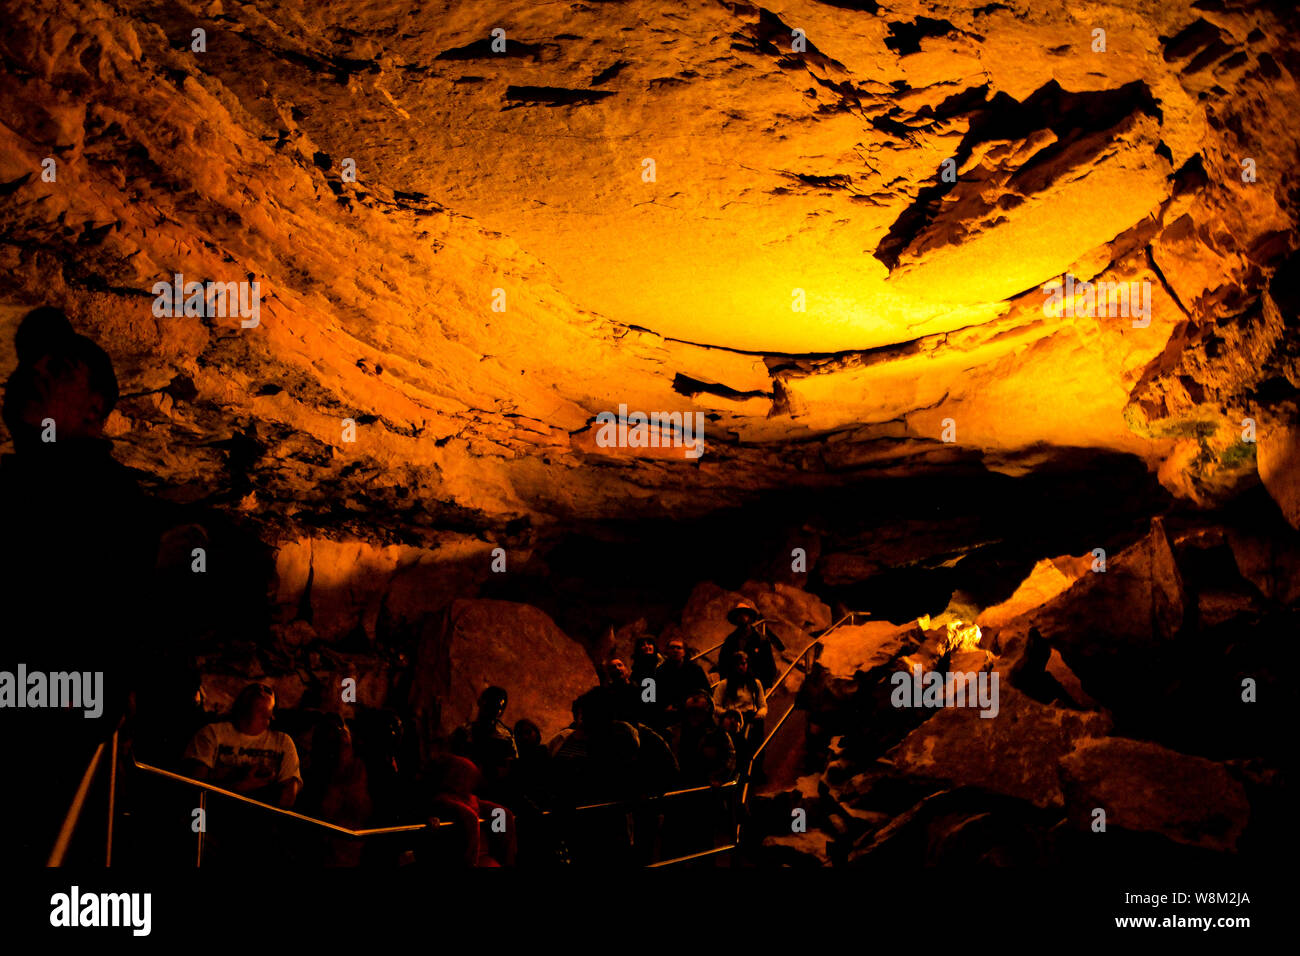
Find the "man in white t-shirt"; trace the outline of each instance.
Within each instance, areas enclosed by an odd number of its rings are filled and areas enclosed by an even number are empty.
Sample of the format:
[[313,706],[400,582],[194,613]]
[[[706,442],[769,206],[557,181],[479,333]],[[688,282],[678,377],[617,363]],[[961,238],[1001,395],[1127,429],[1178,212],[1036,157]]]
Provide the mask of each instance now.
[[302,785],[297,749],[289,735],[269,729],[275,703],[274,692],[263,685],[251,684],[240,693],[232,710],[232,719],[207,725],[198,732],[185,750],[186,771],[193,777],[241,794],[286,808],[294,804]]

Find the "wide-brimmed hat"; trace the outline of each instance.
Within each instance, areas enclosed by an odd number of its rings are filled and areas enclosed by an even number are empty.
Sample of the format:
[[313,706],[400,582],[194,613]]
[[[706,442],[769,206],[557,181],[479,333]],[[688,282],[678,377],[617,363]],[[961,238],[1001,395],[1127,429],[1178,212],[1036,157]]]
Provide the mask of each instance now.
[[761,616],[753,603],[747,600],[740,600],[735,605],[727,614],[727,620],[734,625],[740,625],[742,616],[749,615],[754,621],[758,620]]

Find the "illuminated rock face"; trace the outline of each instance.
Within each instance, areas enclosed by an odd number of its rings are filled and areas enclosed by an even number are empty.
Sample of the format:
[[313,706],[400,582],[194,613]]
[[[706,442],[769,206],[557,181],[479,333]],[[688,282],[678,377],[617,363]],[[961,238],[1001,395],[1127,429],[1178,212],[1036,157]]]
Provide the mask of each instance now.
[[[428,548],[513,522],[705,513],[767,488],[817,489],[861,474],[939,472],[958,464],[1020,474],[1089,448],[1137,455],[1178,495],[1210,503],[1255,479],[1255,444],[1241,438],[1252,419],[1268,487],[1295,523],[1294,458],[1285,445],[1299,381],[1293,292],[1281,282],[1295,227],[1295,27],[1269,6],[1151,5],[1142,13],[1050,3],[646,3],[319,6],[269,1],[160,18],[153,5],[68,1],[6,10],[0,151],[3,369],[16,316],[34,303],[60,304],[115,357],[125,396],[110,424],[121,457],[176,495],[236,508],[293,541],[312,527]],[[600,447],[592,435],[597,415],[618,408],[706,414],[704,456]],[[260,320],[154,315],[155,282],[257,280]],[[1098,284],[1045,309],[1052,280]],[[1117,315],[1106,292],[1140,291]]]
[[506,716],[511,723],[525,717],[534,721],[548,741],[572,721],[571,702],[596,683],[597,675],[582,653],[582,648],[555,627],[546,615],[529,606],[496,601],[459,601],[452,606],[444,632],[432,635],[419,648],[412,697],[421,702],[439,701],[439,710],[429,718],[442,721],[436,730],[448,735],[459,725],[473,719],[478,695],[493,683],[508,683],[511,703]]
[[1251,811],[1242,783],[1232,778],[1221,764],[1173,752],[1154,744],[1116,737],[1104,740],[1086,740],[1060,761],[1062,786],[1078,806],[1111,806],[1112,825],[1162,833],[1176,842],[1214,849],[1235,849]]
[[1080,740],[1103,736],[1110,730],[1109,720],[1102,715],[1075,712],[1042,706],[1011,688],[1000,691],[1000,703],[1015,717],[1011,720],[982,720],[976,711],[958,708],[940,710],[935,718],[903,740],[891,754],[891,759],[908,773],[945,777],[1021,798],[1040,806],[1062,805],[1062,796],[1057,777],[1057,762],[1072,751]]

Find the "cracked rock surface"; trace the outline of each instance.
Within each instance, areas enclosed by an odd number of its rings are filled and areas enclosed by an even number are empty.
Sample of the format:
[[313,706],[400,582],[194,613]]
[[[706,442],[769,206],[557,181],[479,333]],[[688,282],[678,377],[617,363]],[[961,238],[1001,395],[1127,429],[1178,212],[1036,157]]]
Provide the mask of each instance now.
[[[908,475],[975,466],[1019,475],[1086,450],[1136,455],[1175,495],[1207,504],[1259,479],[1296,522],[1294,423],[1300,375],[1294,280],[1297,170],[1295,14],[1273,4],[1214,0],[1192,4],[897,2],[615,2],[451,4],[252,2],[170,3],[58,0],[38,5],[4,3],[0,78],[0,372],[12,367],[12,327],[27,307],[59,304],[114,357],[125,395],[110,423],[118,454],[172,497],[240,511],[286,541],[318,529],[435,549],[466,535],[575,519],[702,514],[769,488],[816,490],[869,474]],[[706,414],[704,457],[599,447],[594,416],[619,407]],[[244,329],[236,318],[154,317],[152,286],[178,273],[191,280],[260,281],[261,324]],[[1148,285],[1150,325],[1123,316],[1045,315],[1043,285],[1062,278]],[[1257,423],[1258,449],[1240,438],[1245,417]]]

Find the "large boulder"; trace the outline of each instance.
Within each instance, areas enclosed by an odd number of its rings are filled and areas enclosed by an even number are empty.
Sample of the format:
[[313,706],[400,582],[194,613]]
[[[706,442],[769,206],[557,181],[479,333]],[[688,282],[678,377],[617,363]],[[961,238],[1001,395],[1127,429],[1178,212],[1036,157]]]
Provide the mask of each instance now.
[[861,625],[843,626],[823,638],[821,654],[818,661],[829,673],[832,678],[851,679],[859,672],[868,672],[885,664],[919,645],[925,636],[915,621],[899,626],[885,621],[872,621]]
[[944,707],[894,747],[888,756],[900,772],[982,789],[1023,799],[1041,807],[1061,807],[1064,802],[1058,778],[1057,764],[1081,742],[1108,734],[1112,722],[1104,715],[1052,707],[1034,701],[1002,681],[999,685],[997,716],[981,717],[978,708]]
[[742,592],[752,599],[765,620],[782,622],[805,632],[826,629],[832,622],[831,609],[819,597],[792,585],[778,582],[773,584],[758,584],[750,582],[742,587]]
[[1243,787],[1221,763],[1179,753],[1149,742],[1113,737],[1080,741],[1074,751],[1060,760],[1060,776],[1070,819],[1080,830],[1092,826],[1095,808],[1104,809],[1106,825],[1133,831],[1153,831],[1179,843],[1215,850],[1234,850],[1247,824],[1251,810]]
[[914,867],[919,864],[964,866],[977,865],[1012,866],[1041,865],[1051,814],[1025,802],[967,787],[931,793],[873,832],[865,833],[846,857],[849,864],[877,868]]
[[1293,605],[1300,602],[1300,536],[1288,528],[1248,529],[1229,528],[1226,537],[1240,574],[1268,598],[1283,604]]
[[1043,605],[1069,588],[1089,571],[1093,559],[1091,555],[1078,557],[1066,556],[1039,560],[1034,566],[1030,574],[1007,600],[983,610],[974,621],[982,628],[1002,628],[1023,615]]
[[1152,675],[1168,670],[1169,661],[1179,653],[1176,640],[1183,631],[1186,615],[1186,598],[1182,578],[1162,522],[1156,518],[1145,538],[1108,559],[1105,572],[1088,572],[1072,586],[1018,622],[1022,627],[1035,626],[1058,652],[1091,696],[1117,709],[1127,703],[1140,702],[1152,692]]
[[499,685],[510,694],[505,719],[510,724],[525,717],[536,723],[548,740],[571,722],[571,702],[595,684],[598,678],[583,645],[564,634],[546,614],[532,606],[499,600],[456,600],[437,626],[427,626],[417,651],[411,697],[412,709],[420,716],[423,733],[445,736],[475,715],[478,695],[488,686]]
[[[492,577],[492,543],[470,536],[448,536],[436,549],[404,549],[401,560],[385,582],[377,627],[379,639],[395,634],[404,636],[413,632],[426,617],[446,609],[455,599],[475,597],[485,579]],[[512,552],[511,559],[522,563],[522,557]]]
[[782,834],[764,837],[762,845],[762,859],[767,865],[800,866],[822,866],[829,865],[829,836],[817,829],[811,829],[805,832]]

